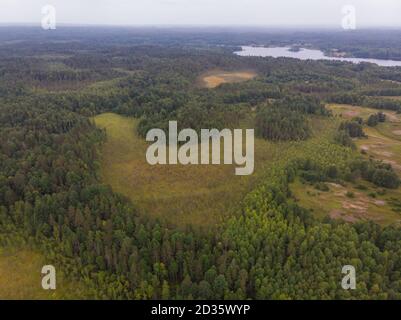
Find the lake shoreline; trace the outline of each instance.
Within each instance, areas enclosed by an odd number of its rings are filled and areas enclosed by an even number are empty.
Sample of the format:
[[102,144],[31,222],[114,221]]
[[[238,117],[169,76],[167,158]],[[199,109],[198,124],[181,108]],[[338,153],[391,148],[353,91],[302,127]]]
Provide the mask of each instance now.
[[241,46],[241,51],[234,52],[235,55],[250,57],[250,56],[259,57],[269,57],[278,58],[280,57],[293,58],[301,60],[323,60],[338,61],[356,63],[354,64],[363,63],[372,63],[384,67],[401,67],[401,61],[380,59],[366,58],[339,57],[329,56],[319,49],[299,48],[299,50],[292,50],[292,46],[276,47],[246,46]]

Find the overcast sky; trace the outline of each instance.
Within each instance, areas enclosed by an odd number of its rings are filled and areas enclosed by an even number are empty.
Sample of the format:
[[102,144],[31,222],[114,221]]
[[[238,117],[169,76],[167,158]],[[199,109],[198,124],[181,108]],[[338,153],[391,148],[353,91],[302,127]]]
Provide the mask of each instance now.
[[356,21],[358,26],[384,26],[401,27],[401,0],[0,0],[0,23],[34,23],[40,24],[42,17],[41,8],[48,3],[56,7],[57,23],[82,24],[137,25],[251,25],[284,26],[298,25],[313,26],[336,26],[340,27],[343,16],[341,10],[344,5],[353,4],[356,9]]

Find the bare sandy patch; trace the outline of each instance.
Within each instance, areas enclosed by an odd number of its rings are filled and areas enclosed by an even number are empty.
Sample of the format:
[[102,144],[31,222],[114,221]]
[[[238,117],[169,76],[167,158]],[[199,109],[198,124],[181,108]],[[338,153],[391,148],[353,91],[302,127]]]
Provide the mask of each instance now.
[[386,151],[382,151],[380,152],[381,154],[382,155],[386,157],[392,157],[394,154],[392,152]]
[[392,122],[400,122],[400,119],[395,113],[385,112],[384,113],[389,121]]
[[401,165],[399,164],[395,161],[391,160],[383,160],[384,163],[390,164],[393,168],[397,170],[401,170]]
[[347,222],[354,223],[358,222],[359,220],[359,219],[355,217],[340,210],[332,210],[329,214],[330,218],[333,219],[340,219]]
[[357,201],[353,202],[349,201],[345,201],[342,203],[342,207],[345,209],[352,210],[360,212],[366,212],[367,208],[368,210],[368,206],[365,202],[361,201]]
[[374,204],[379,206],[383,206],[386,205],[386,201],[382,200],[377,200],[373,201]]
[[399,214],[392,211],[392,206],[388,199],[400,197],[397,191],[390,190],[385,196],[380,194],[370,195],[377,189],[372,185],[366,184],[361,181],[361,185],[366,186],[365,190],[356,185],[352,184],[342,185],[342,184],[327,182],[327,185],[330,186],[330,192],[326,192],[320,193],[315,191],[313,186],[303,185],[299,182],[295,182],[295,186],[294,194],[296,199],[299,199],[300,204],[306,208],[312,209],[314,214],[320,217],[328,216],[332,219],[340,220],[350,223],[357,223],[363,221],[374,221],[380,224],[386,224],[393,223],[399,219]]
[[400,135],[401,137],[401,130],[395,130],[392,132],[396,135]]
[[343,188],[343,186],[337,183],[329,182],[327,184],[335,188]]
[[242,71],[230,72],[218,71],[214,71],[201,76],[201,82],[203,87],[210,88],[215,88],[225,83],[234,83],[246,81],[250,80],[257,76],[256,72],[250,71]]
[[355,117],[361,114],[359,113],[361,112],[354,110],[348,110],[350,111],[345,111],[344,114],[345,116],[350,117]]

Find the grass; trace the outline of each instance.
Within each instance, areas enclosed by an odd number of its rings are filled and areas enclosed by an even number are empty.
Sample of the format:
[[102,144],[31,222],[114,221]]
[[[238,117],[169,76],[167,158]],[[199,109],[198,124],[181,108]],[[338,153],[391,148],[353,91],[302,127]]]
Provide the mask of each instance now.
[[368,127],[364,128],[365,133],[368,135],[368,139],[360,139],[356,140],[356,143],[359,148],[364,151],[367,157],[372,157],[383,161],[392,165],[395,170],[401,175],[401,141],[397,139],[393,139],[381,133],[382,130],[386,131],[384,124],[380,124],[377,128],[372,128]]
[[[266,177],[265,173],[281,162],[298,157],[310,157],[323,165],[335,164],[340,167],[353,157],[352,152],[330,142],[339,122],[338,119],[324,119],[317,117],[311,117],[313,137],[306,141],[282,143],[273,143],[255,138],[255,171],[253,175],[242,177],[234,175],[235,165],[167,165],[151,166],[146,161],[145,156],[148,145],[145,140],[137,136],[136,129],[139,120],[110,113],[95,116],[94,120],[97,126],[106,129],[107,141],[103,146],[101,161],[101,175],[104,182],[112,186],[113,190],[130,198],[143,214],[163,219],[177,226],[187,225],[208,226],[218,224],[240,211],[242,199]],[[348,221],[372,220],[383,225],[401,221],[401,215],[393,210],[393,199],[400,198],[400,190],[389,190],[383,196],[373,185],[362,182],[364,188],[356,185],[342,186],[329,186],[329,192],[316,190],[313,186],[304,185],[299,180],[290,187],[301,205],[314,211],[317,216],[324,217],[328,215]],[[371,197],[372,193],[378,194],[376,198]],[[369,139],[359,140],[365,144]],[[347,193],[355,196],[347,198]]]
[[401,122],[384,122],[375,127],[365,127],[364,130],[368,137],[367,139],[360,139],[356,140],[356,143],[359,148],[364,151],[367,157],[372,157],[383,161],[392,165],[393,168],[401,175],[401,141],[400,137],[394,133],[401,129]]
[[[398,204],[396,200],[401,198],[401,189],[395,190],[387,190],[382,194],[381,189],[365,181],[359,181],[355,184],[342,185],[325,183],[329,187],[329,191],[323,191],[317,190],[314,186],[307,184],[303,184],[299,179],[290,186],[294,196],[301,206],[312,210],[317,217],[322,218],[328,216],[337,219],[341,219],[350,222],[355,222],[363,220],[372,220],[380,224],[385,225],[394,223],[401,224],[401,215]],[[364,126],[364,130],[368,137],[354,140],[359,150],[364,150],[365,158],[372,158],[392,164],[393,168],[401,175],[401,137],[397,134],[401,127],[401,117],[394,112],[388,111],[384,111],[387,116],[387,121],[374,127]],[[378,112],[380,110],[348,105],[331,104],[327,107],[332,110],[335,115],[345,119],[350,119],[357,116],[366,120],[370,115]]]
[[[383,111],[387,117],[386,122],[381,123],[374,127],[364,126],[364,131],[368,137],[367,139],[356,139],[355,141],[359,149],[364,151],[367,157],[371,157],[391,164],[396,171],[401,175],[401,116],[391,111]],[[336,115],[340,115],[345,118],[351,118],[357,116],[367,119],[372,114],[376,113],[380,110],[355,106],[333,104],[328,106]]]
[[330,183],[325,183],[329,187],[329,191],[319,191],[312,185],[302,183],[298,178],[290,187],[293,194],[299,205],[305,208],[313,210],[314,215],[320,218],[328,216],[334,219],[340,219],[351,223],[370,220],[382,225],[396,224],[401,225],[401,213],[394,210],[397,207],[393,200],[401,198],[401,190],[385,190],[385,194],[381,193],[382,189],[378,188],[372,184],[365,181],[359,181],[354,184],[349,183],[345,185]]
[[377,113],[381,111],[386,114],[387,118],[391,121],[397,121],[398,115],[393,111],[380,110],[376,109],[358,106],[349,105],[345,104],[327,104],[327,108],[333,111],[334,114],[341,117],[345,119],[351,119],[355,117],[360,117],[367,120],[370,115]]
[[252,71],[230,71],[232,72],[218,70],[214,70],[201,75],[199,81],[201,86],[207,88],[215,88],[222,84],[227,83],[233,83],[247,81],[252,79],[258,75]]
[[378,125],[376,128],[378,132],[379,133],[384,136],[391,139],[396,140],[401,142],[401,123],[399,122],[386,122]]
[[42,267],[46,264],[44,259],[40,254],[28,249],[4,248],[0,248],[0,300],[6,299],[17,300],[42,300],[65,299],[76,299],[84,296],[81,286],[65,279],[56,269],[56,290],[44,290],[41,285],[42,278],[41,271]]
[[201,226],[218,224],[228,216],[236,212],[242,199],[255,185],[263,174],[263,167],[269,165],[274,155],[278,153],[279,146],[260,139],[255,139],[255,173],[249,176],[235,176],[235,165],[160,165],[152,166],[147,163],[145,157],[148,143],[137,135],[136,130],[138,119],[125,117],[111,113],[107,113],[95,117],[94,121],[98,127],[106,129],[107,135],[107,141],[102,148],[101,167],[101,176],[103,181],[112,186],[113,190],[130,198],[140,211],[158,218],[165,219],[175,225],[184,225],[189,224]]
[[401,100],[401,96],[381,96],[381,98],[393,100],[397,100],[395,101]]

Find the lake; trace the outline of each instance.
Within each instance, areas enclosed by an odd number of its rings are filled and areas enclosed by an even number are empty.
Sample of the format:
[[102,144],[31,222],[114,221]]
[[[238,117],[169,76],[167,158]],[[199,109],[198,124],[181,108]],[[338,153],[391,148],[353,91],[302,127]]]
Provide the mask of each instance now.
[[401,66],[401,61],[379,59],[357,58],[333,57],[327,56],[320,50],[311,49],[307,49],[303,48],[296,52],[290,51],[290,47],[262,47],[242,46],[242,50],[234,53],[240,56],[247,56],[270,57],[275,57],[273,58],[283,57],[294,58],[304,60],[324,60],[341,61],[345,61],[355,63],[365,62],[377,64],[377,65],[387,67]]

